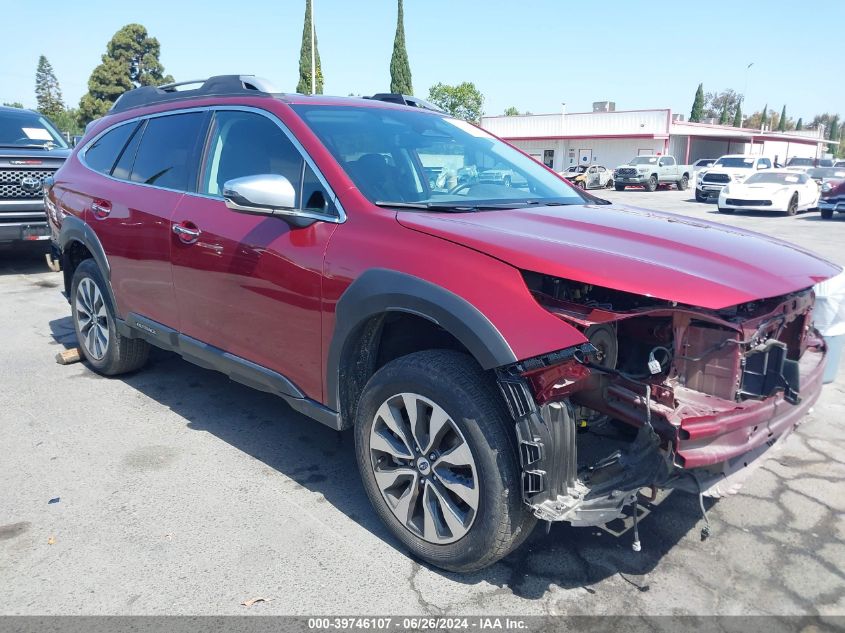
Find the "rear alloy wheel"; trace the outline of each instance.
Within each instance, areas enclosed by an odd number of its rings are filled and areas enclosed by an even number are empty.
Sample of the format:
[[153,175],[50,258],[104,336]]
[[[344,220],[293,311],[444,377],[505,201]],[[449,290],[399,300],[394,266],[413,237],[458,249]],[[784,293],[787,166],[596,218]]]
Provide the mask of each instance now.
[[678,190],[682,191],[687,189],[689,184],[689,179],[687,175],[685,175],[677,182],[677,186]]
[[647,181],[645,185],[646,190],[650,192],[654,192],[657,188],[658,184],[658,180],[656,176],[652,175]]
[[787,215],[792,216],[796,215],[798,211],[798,198],[797,193],[793,195],[786,210]]
[[376,512],[394,536],[417,557],[439,567],[453,571],[473,571],[488,566],[518,546],[530,532],[537,521],[521,500],[521,477],[513,423],[494,384],[469,355],[453,351],[433,350],[406,355],[388,363],[371,377],[358,404],[355,423],[356,455],[365,490]]
[[71,303],[72,317],[81,353],[95,371],[105,375],[115,375],[139,369],[146,361],[149,353],[149,344],[143,340],[124,337],[117,331],[114,308],[107,290],[108,286],[94,260],[86,258],[75,270],[71,286]]

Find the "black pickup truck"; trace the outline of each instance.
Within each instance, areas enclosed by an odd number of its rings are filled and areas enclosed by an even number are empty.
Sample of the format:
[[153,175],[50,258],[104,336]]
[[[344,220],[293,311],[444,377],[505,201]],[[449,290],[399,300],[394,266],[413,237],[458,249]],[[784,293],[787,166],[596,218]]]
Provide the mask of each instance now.
[[46,221],[42,184],[45,178],[52,176],[70,154],[69,146],[49,120],[37,112],[18,108],[0,107],[0,245],[23,241],[49,240],[49,234]]

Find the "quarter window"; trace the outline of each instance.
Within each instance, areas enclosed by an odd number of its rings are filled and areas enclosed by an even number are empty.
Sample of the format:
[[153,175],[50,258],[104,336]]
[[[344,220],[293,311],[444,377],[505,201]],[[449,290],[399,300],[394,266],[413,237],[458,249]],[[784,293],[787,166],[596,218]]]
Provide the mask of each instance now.
[[113,177],[128,181],[134,161],[144,130],[146,122],[142,122],[136,129],[131,138],[122,151],[112,172]]
[[119,155],[133,131],[137,126],[137,122],[121,125],[104,134],[91,145],[87,149],[84,156],[85,162],[91,169],[104,174],[110,174]]
[[201,112],[186,113],[149,118],[140,142],[130,176],[130,181],[182,191],[193,191],[196,177],[196,159],[204,126],[205,113]]

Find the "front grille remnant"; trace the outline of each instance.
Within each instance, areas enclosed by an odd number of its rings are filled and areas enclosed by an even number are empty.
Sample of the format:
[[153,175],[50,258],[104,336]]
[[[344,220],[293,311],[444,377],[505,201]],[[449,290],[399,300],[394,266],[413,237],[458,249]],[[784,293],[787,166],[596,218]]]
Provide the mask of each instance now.
[[21,182],[26,178],[36,178],[42,182],[48,177],[54,174],[55,170],[14,169],[0,171],[0,199],[11,199],[32,200],[41,198],[43,194],[40,186],[33,190],[25,190],[22,186]]

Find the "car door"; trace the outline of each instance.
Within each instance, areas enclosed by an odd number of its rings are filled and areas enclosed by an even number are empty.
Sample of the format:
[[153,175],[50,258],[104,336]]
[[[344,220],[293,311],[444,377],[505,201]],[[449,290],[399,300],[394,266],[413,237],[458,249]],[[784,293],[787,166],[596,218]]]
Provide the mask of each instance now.
[[[178,313],[176,309],[170,259],[170,218],[194,177],[190,168],[203,136],[205,112],[182,114],[164,115],[134,121],[114,128],[88,147],[82,157],[83,163],[111,177],[98,182],[88,206],[88,222],[100,240],[108,258],[118,313],[123,317],[135,313],[174,328],[178,327]],[[101,149],[111,134],[125,134],[125,141],[115,161],[108,161]]]
[[591,166],[587,171],[585,179],[586,189],[596,188],[598,185],[598,168],[595,166]]
[[[322,398],[321,335],[321,287],[323,254],[341,216],[333,195],[294,137],[273,114],[255,109],[221,108],[214,112],[200,169],[198,193],[185,195],[172,218],[173,275],[182,334],[284,375],[312,398]],[[297,205],[316,214],[322,219],[304,228],[295,228],[280,218],[236,212],[227,207],[222,195],[224,183],[233,178],[273,173],[289,179],[297,193]]]
[[598,186],[602,188],[606,187],[610,176],[608,170],[602,166],[597,166],[598,174]]

